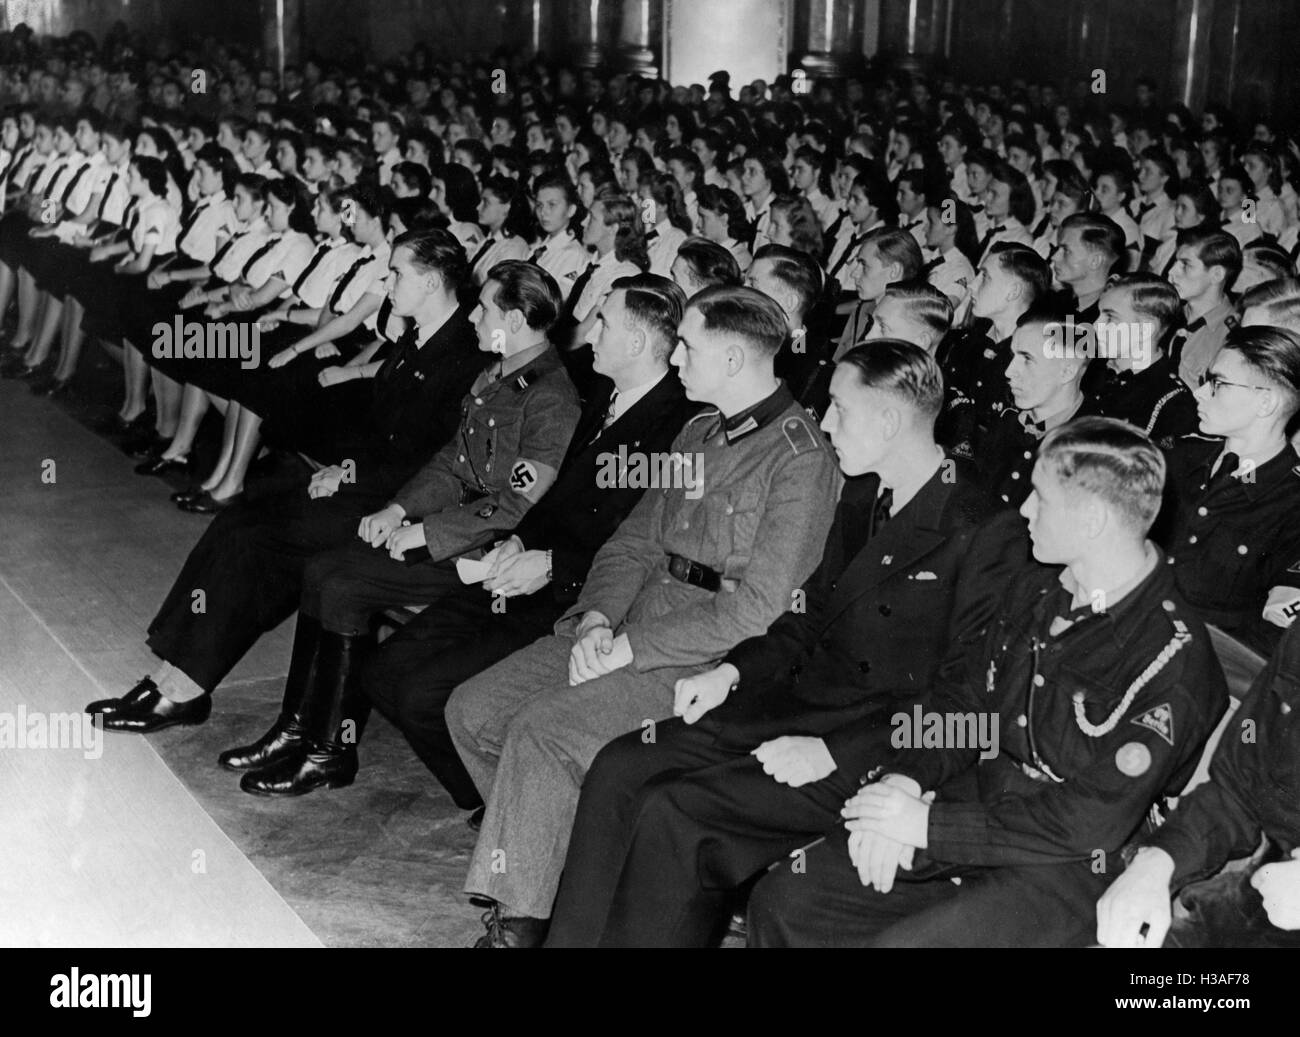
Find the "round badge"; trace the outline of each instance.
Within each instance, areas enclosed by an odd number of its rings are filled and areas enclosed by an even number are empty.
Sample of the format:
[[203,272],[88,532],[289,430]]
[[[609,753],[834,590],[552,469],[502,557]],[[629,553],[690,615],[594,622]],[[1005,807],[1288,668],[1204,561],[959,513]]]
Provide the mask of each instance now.
[[1116,753],[1115,761],[1118,769],[1127,776],[1136,778],[1147,772],[1151,766],[1152,760],[1150,751],[1144,744],[1137,742],[1131,742],[1122,746]]

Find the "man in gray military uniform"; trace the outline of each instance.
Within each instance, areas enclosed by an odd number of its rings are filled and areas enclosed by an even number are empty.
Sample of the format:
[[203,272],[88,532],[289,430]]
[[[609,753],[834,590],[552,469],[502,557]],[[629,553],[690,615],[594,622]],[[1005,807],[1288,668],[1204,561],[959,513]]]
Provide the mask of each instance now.
[[[650,474],[661,476],[596,557],[580,599],[556,624],[556,634],[534,643],[457,688],[446,711],[452,740],[487,805],[465,891],[493,899],[481,947],[540,945],[557,888],[583,775],[596,754],[609,740],[639,727],[653,740],[656,723],[672,716],[676,680],[710,666],[737,642],[761,633],[785,609],[799,606],[794,592],[817,565],[840,487],[837,464],[824,440],[773,370],[774,359],[788,331],[779,305],[751,288],[719,287],[695,295],[686,310],[672,358],[689,399],[714,405],[690,422],[674,442],[672,466],[651,460]],[[630,473],[646,459],[629,458],[623,471]]]

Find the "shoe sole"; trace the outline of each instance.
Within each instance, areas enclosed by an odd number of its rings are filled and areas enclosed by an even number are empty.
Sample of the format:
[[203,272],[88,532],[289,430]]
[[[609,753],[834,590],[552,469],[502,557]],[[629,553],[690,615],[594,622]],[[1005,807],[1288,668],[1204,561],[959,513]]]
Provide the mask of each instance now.
[[150,734],[173,727],[197,726],[207,721],[207,717],[202,720],[188,720],[174,721],[146,729],[129,729],[113,727],[106,725],[101,729],[109,732],[123,734]]
[[293,798],[308,794],[319,789],[337,789],[351,786],[356,778],[349,778],[345,780],[336,779],[308,786],[292,791],[275,791],[257,788],[246,788],[241,784],[241,791],[257,796],[267,798]]

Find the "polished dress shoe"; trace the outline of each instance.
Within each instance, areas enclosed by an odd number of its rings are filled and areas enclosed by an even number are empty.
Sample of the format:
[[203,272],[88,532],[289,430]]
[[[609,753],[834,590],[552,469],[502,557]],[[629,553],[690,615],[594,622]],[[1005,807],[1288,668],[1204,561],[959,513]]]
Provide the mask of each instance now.
[[321,788],[339,788],[351,785],[354,781],[359,767],[355,746],[313,744],[308,748],[299,750],[264,768],[246,773],[240,783],[241,790],[254,795],[277,797],[299,796]]
[[197,497],[187,501],[179,501],[178,506],[182,511],[199,514],[216,514],[240,502],[243,498],[243,493],[238,493],[225,498],[215,498],[209,492],[204,491]]
[[501,914],[501,904],[494,904],[492,908],[481,917],[487,932],[473,944],[474,949],[497,948],[539,947],[544,943],[549,926],[549,920],[522,916],[508,917]]
[[107,717],[132,708],[148,695],[157,694],[157,688],[150,676],[146,675],[124,695],[119,698],[99,700],[92,702],[85,708],[85,712],[90,715],[101,714]]
[[161,455],[147,459],[134,467],[134,472],[139,475],[154,476],[161,476],[172,472],[186,471],[189,467],[189,458],[167,458]]
[[250,771],[264,769],[290,757],[296,757],[308,749],[306,734],[296,715],[281,715],[271,729],[251,745],[239,747],[221,753],[218,758],[219,766],[230,771]]
[[211,712],[212,700],[209,694],[188,702],[176,703],[163,696],[155,686],[145,691],[130,704],[123,704],[115,711],[103,717],[103,730],[136,733],[148,733],[179,725],[197,725],[207,720]]

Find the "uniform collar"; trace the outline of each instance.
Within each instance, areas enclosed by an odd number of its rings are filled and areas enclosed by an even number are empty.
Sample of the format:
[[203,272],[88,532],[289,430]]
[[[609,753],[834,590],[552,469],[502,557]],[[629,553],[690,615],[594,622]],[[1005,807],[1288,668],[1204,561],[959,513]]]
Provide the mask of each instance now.
[[723,429],[729,444],[737,441],[768,424],[785,411],[793,402],[793,397],[784,382],[780,382],[777,389],[767,397],[745,410],[723,420]]
[[[1146,545],[1148,560],[1154,559],[1153,567],[1146,570],[1144,576],[1124,587],[1115,589],[1123,593],[1107,597],[1103,608],[1094,610],[1090,605],[1070,611],[1077,616],[1075,623],[1060,633],[1064,634],[1084,623],[1093,629],[1105,624],[1116,644],[1122,646],[1148,634],[1151,624],[1141,618],[1149,615],[1152,598],[1161,597],[1163,610],[1172,618],[1177,609],[1172,573],[1160,548],[1148,540]],[[1060,587],[1072,598],[1078,589],[1067,567],[1059,574]],[[1055,615],[1041,615],[1044,630],[1051,622]],[[1049,600],[1043,612],[1056,613]]]

